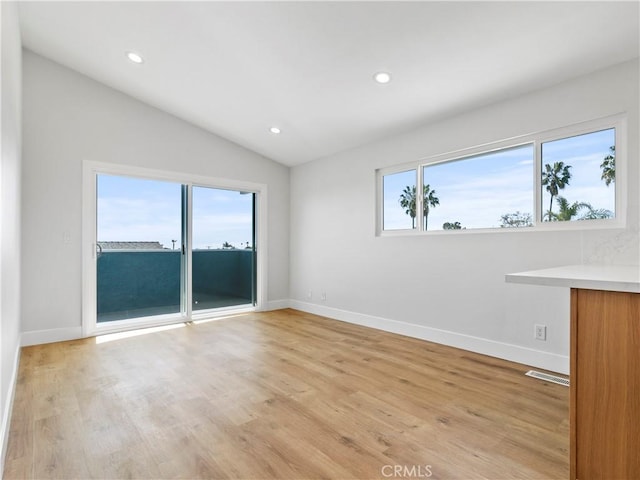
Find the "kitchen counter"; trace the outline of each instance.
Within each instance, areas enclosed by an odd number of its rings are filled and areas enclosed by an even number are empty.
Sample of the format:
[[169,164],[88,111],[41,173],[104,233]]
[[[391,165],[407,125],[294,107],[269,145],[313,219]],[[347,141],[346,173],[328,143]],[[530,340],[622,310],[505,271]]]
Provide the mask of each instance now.
[[570,480],[586,480],[600,478],[637,478],[640,471],[640,428],[640,404],[638,400],[640,393],[640,272],[639,266],[589,265],[574,265],[510,274],[506,275],[506,282],[571,288],[570,351],[571,372],[570,393]]
[[640,267],[625,265],[572,265],[568,266],[506,274],[505,278],[506,282],[512,283],[529,284],[595,290],[640,293]]

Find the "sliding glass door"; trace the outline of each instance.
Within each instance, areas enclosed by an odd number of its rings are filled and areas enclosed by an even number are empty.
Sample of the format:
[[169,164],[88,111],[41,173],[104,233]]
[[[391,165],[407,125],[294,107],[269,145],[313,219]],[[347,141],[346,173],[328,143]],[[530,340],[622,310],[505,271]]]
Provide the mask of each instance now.
[[104,322],[159,315],[180,313],[182,304],[181,292],[183,261],[181,253],[182,221],[182,188],[180,184],[161,181],[109,175],[98,175],[97,183],[97,322]]
[[191,318],[193,312],[202,315],[216,309],[256,305],[256,277],[255,218],[256,193],[165,181],[104,174],[96,174],[96,240],[95,244],[96,304],[96,320],[98,324],[111,324],[143,319]]
[[255,249],[254,214],[255,194],[246,192],[194,186],[192,193],[192,310],[196,311],[233,306],[255,304]]

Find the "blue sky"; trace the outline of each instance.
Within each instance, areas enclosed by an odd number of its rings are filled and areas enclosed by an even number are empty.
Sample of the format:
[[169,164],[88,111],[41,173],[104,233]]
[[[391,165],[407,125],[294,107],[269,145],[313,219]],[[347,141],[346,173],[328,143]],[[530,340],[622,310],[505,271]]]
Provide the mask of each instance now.
[[219,248],[225,240],[238,248],[244,247],[247,242],[253,245],[252,234],[252,223],[253,207],[251,194],[242,194],[238,191],[234,191],[200,187],[193,187],[193,243],[194,249],[211,247],[212,248]]
[[[173,246],[171,240],[179,240],[175,245],[180,245],[181,233],[181,185],[177,183],[107,175],[99,175],[97,187],[97,231],[98,241],[158,241],[169,249]],[[193,249],[206,248],[220,248],[225,241],[240,248],[247,242],[252,243],[252,195],[244,195],[237,191],[225,190],[201,187],[193,187]]]
[[[523,147],[507,150],[494,154],[477,156],[461,161],[436,164],[424,168],[424,183],[428,184],[440,201],[439,205],[430,208],[428,223],[428,230],[441,230],[444,222],[460,222],[464,228],[477,228],[498,227],[501,214],[518,211],[531,213],[533,205],[533,193],[531,186],[533,179],[533,147],[529,145]],[[385,229],[392,225],[398,225],[402,228],[410,228],[411,222],[399,204],[398,199],[404,186],[399,186],[410,177],[415,183],[415,170],[394,177],[392,181],[386,182],[385,195]]]
[[[534,151],[531,144],[495,153],[476,156],[464,160],[437,164],[424,167],[424,183],[429,184],[440,201],[439,205],[430,209],[428,220],[428,230],[440,230],[445,222],[459,222],[466,228],[500,227],[500,216],[518,211],[533,214]],[[559,193],[571,202],[588,202],[595,208],[615,209],[615,185],[607,187],[601,179],[600,165],[615,141],[615,131],[611,129],[603,131],[560,140],[543,144],[543,165],[560,160],[571,166],[571,184]],[[384,176],[384,228],[388,230],[406,228],[411,228],[411,219],[399,205],[400,194],[406,185],[415,185],[415,169],[407,172]],[[548,211],[549,194],[543,188],[542,203]],[[558,210],[554,200],[554,211]]]
[[443,223],[459,221],[464,228],[476,228],[499,227],[501,214],[518,211],[531,213],[533,204],[533,191],[531,187],[533,180],[533,147],[528,145],[493,154],[474,157],[461,162],[449,162],[424,168],[424,182],[434,188],[441,204],[430,211],[429,219],[430,229],[442,229]]

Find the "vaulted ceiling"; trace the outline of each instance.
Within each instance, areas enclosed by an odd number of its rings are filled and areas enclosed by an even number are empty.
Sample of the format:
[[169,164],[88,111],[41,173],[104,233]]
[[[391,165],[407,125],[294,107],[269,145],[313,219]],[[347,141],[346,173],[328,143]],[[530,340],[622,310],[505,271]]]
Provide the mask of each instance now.
[[[222,2],[21,2],[20,7],[21,28],[25,47],[114,88],[284,164],[294,165],[320,158],[454,114],[532,91],[639,56],[639,2]],[[392,81],[384,86],[373,81],[373,74],[382,71],[391,73]],[[124,54],[130,50],[141,54],[145,63],[133,65]],[[272,125],[282,129],[279,135],[268,132]]]

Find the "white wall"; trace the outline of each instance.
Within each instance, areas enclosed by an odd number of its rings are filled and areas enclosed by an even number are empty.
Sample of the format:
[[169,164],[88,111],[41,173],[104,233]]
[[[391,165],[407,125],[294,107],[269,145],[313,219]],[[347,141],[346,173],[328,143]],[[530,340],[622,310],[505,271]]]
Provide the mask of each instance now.
[[[65,338],[79,332],[81,321],[81,240],[82,160],[116,163],[235,180],[268,184],[268,301],[288,299],[289,187],[289,169],[279,164],[116,91],[25,49],[23,57],[24,94],[23,115],[23,295],[22,299],[23,331],[32,338]],[[63,244],[63,232],[70,232],[70,243]]]
[[[292,306],[306,310],[466,348],[567,373],[569,341],[568,292],[563,289],[505,284],[505,273],[585,262],[638,263],[639,185],[638,148],[638,62],[634,61],[521,97],[474,111],[391,138],[291,169],[291,240],[290,277]],[[455,150],[567,125],[628,111],[629,188],[628,229],[611,231],[459,233],[381,238],[375,236],[375,170]],[[534,323],[548,325],[548,342],[533,339]],[[320,301],[321,290],[326,290],[326,301]],[[308,290],[314,292],[311,302],[307,298]]]
[[1,152],[0,175],[0,360],[0,413],[1,417],[0,444],[1,455],[0,470],[3,471],[9,417],[20,343],[20,254],[21,250],[20,233],[21,123],[21,43],[16,4],[12,2],[0,2],[2,39],[1,58]]

